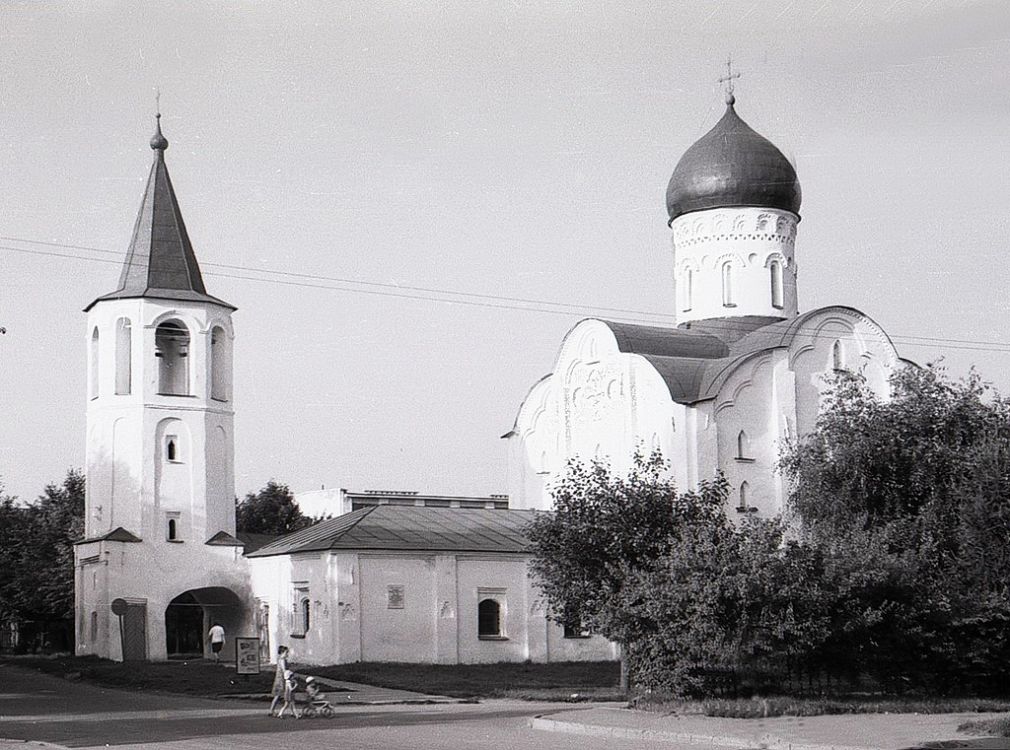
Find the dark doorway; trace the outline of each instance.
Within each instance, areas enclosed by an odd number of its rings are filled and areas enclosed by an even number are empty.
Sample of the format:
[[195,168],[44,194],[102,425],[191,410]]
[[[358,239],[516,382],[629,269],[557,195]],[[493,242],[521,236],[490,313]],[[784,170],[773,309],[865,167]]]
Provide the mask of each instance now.
[[125,614],[120,618],[120,625],[123,630],[122,635],[123,661],[143,661],[147,659],[146,629],[146,603],[138,602],[127,602]]
[[174,598],[165,610],[166,651],[169,659],[189,659],[209,656],[207,634],[212,624],[217,623],[224,628],[226,635],[225,647],[221,659],[234,659],[233,637],[255,635],[244,631],[249,625],[242,602],[234,592],[224,587],[208,587],[187,591]]
[[166,627],[167,651],[169,658],[199,658],[203,652],[204,609],[191,592],[186,592],[172,600],[166,610]]

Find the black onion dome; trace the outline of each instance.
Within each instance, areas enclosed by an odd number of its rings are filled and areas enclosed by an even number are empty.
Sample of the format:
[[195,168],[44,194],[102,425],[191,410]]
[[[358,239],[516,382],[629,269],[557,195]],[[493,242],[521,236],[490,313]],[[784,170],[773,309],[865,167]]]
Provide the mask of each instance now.
[[671,222],[679,216],[690,212],[712,208],[750,206],[780,209],[799,215],[801,190],[795,169],[776,146],[756,132],[739,117],[731,100],[725,113],[716,125],[685,152],[675,168],[667,190],[667,207]]

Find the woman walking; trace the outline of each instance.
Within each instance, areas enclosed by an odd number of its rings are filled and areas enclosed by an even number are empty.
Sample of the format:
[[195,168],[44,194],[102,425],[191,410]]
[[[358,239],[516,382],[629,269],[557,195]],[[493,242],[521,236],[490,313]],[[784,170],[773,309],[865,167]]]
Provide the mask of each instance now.
[[270,709],[270,715],[275,716],[274,711],[278,703],[285,701],[285,694],[287,690],[285,672],[287,672],[287,662],[290,652],[287,646],[280,645],[278,649],[275,676],[272,687],[272,701]]

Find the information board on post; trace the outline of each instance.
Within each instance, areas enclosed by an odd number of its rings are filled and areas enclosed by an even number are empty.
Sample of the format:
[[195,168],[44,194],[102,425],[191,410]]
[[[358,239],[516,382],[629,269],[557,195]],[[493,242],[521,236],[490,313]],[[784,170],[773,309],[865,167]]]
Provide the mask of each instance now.
[[236,674],[259,674],[261,671],[260,665],[259,644],[259,638],[253,637],[235,637],[236,661]]

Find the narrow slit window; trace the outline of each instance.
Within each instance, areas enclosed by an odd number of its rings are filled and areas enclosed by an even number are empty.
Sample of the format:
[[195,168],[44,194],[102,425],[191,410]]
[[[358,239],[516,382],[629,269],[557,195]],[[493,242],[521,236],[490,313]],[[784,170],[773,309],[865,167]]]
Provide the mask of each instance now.
[[771,298],[772,306],[777,309],[782,309],[784,305],[783,298],[783,288],[782,265],[780,261],[776,260],[769,265],[770,274],[771,292]]
[[832,366],[835,371],[843,371],[845,368],[843,348],[840,340],[836,340],[832,346]]
[[750,458],[750,443],[749,438],[744,430],[741,430],[738,435],[737,440],[737,458],[744,459]]
[[747,511],[750,509],[749,504],[749,483],[745,481],[740,485],[739,494],[739,510],[743,511]]
[[177,438],[174,436],[170,436],[166,442],[166,457],[168,461],[175,462],[179,460],[178,455],[178,447]]
[[693,279],[693,270],[690,268],[685,268],[682,280],[682,295],[681,308],[683,312],[691,311],[692,307]]
[[730,307],[734,306],[732,283],[732,263],[728,261],[722,265],[722,288],[723,306]]
[[166,540],[172,542],[181,541],[180,512],[173,512],[166,513]]

